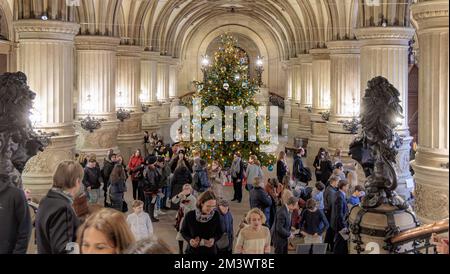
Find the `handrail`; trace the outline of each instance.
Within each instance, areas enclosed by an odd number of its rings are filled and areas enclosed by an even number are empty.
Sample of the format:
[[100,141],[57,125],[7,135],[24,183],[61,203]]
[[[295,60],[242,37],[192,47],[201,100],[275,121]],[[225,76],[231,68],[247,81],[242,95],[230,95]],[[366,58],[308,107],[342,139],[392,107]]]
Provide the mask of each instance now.
[[423,238],[426,236],[431,235],[435,233],[438,234],[446,232],[449,230],[449,218],[430,224],[422,226],[402,232],[395,236],[390,239],[390,243],[393,244],[401,243]]

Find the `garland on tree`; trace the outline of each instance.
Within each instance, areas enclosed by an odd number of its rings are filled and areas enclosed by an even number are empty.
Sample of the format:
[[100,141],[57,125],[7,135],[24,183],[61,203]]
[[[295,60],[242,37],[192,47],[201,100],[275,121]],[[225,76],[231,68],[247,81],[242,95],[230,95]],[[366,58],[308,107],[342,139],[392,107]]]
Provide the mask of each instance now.
[[[233,123],[234,141],[225,141],[225,134],[226,126],[230,129],[230,125],[225,124],[226,119],[225,114],[225,106],[232,106],[241,107],[245,110],[248,106],[253,107],[257,110],[260,105],[254,100],[254,96],[259,92],[259,88],[254,80],[249,79],[249,73],[248,60],[245,56],[245,52],[237,46],[237,42],[231,35],[225,34],[220,37],[221,41],[219,50],[214,55],[214,61],[207,69],[206,76],[204,82],[195,82],[198,91],[194,94],[194,99],[199,99],[203,109],[209,106],[216,106],[221,109],[222,117],[222,137],[223,141],[205,141],[202,137],[202,141],[182,142],[185,147],[201,152],[201,157],[210,163],[216,159],[222,166],[226,167],[231,165],[235,152],[240,152],[243,159],[248,159],[253,154],[257,156],[262,166],[269,166],[275,163],[275,156],[261,151],[260,146],[270,144],[267,140],[263,141],[257,133],[256,140],[249,140],[248,131],[248,120],[246,115],[244,121],[244,132],[240,132],[236,127],[236,116],[233,117]],[[194,131],[193,127],[206,124],[211,118],[202,118],[202,121],[193,120],[193,126],[191,129],[191,137]],[[268,121],[266,118],[264,125],[266,132]],[[243,141],[236,141],[243,137],[246,139]]]

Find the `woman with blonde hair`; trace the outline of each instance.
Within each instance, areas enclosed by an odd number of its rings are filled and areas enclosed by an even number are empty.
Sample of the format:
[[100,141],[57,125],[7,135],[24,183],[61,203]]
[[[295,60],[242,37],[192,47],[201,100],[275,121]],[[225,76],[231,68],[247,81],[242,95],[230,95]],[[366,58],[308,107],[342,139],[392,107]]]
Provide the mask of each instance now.
[[286,159],[286,154],[284,151],[280,151],[278,157],[276,171],[277,177],[280,183],[283,179],[285,175],[286,176],[289,172],[289,171]]
[[254,179],[259,177],[262,182],[263,178],[263,172],[260,166],[260,163],[256,155],[250,155],[246,172],[247,181],[246,188],[249,192],[253,187]]
[[78,229],[78,243],[80,247],[81,254],[123,254],[136,241],[128,225],[124,214],[118,211],[108,208],[104,208],[89,216],[85,223]]
[[225,180],[225,176],[222,171],[222,168],[217,160],[214,160],[211,165],[208,171],[209,181],[211,185],[211,189],[214,193],[218,199],[224,198],[223,189],[223,183]]
[[259,208],[254,208],[249,211],[246,216],[246,222],[248,225],[241,229],[238,236],[237,241],[235,248],[235,254],[270,254],[270,249],[271,237],[269,228],[263,225],[266,221],[265,215]]

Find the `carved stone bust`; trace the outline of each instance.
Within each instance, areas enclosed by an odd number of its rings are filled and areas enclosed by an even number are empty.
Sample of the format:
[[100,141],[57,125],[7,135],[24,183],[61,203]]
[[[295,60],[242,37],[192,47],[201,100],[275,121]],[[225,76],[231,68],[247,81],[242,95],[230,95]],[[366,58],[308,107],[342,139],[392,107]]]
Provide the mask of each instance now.
[[26,162],[38,152],[43,150],[44,146],[38,135],[33,131],[29,117],[33,102],[36,94],[26,85],[27,78],[25,74],[21,72],[15,73],[5,73],[0,76],[0,183],[11,183],[20,184],[20,176],[25,166]]

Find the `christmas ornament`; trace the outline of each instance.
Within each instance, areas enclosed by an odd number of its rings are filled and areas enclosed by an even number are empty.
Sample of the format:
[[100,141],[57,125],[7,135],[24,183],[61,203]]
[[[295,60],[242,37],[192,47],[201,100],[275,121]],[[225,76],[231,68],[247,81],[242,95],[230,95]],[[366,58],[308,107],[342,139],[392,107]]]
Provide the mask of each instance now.
[[271,173],[274,169],[274,166],[273,165],[269,165],[268,169]]
[[224,89],[227,90],[229,89],[229,84],[228,83],[224,83],[223,86]]

